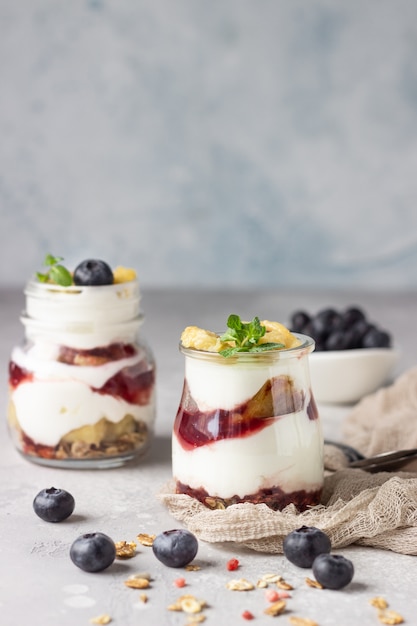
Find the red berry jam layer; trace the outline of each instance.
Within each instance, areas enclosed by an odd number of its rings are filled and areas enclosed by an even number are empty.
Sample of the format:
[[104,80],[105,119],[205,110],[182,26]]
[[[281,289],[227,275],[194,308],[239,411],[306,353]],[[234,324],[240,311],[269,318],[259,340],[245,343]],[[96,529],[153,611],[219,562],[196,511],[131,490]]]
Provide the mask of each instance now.
[[[189,391],[186,382],[183,394],[186,402],[181,403],[174,425],[174,432],[178,440],[185,449],[191,449],[223,439],[243,437],[249,436],[267,427],[274,421],[288,414],[301,411],[305,400],[304,393],[294,388],[292,379],[286,376],[278,376],[267,381],[254,397],[230,410],[218,409],[211,411],[200,411]],[[312,396],[306,409],[309,420],[314,420],[318,419],[318,412]]]
[[244,503],[261,504],[265,504],[270,508],[274,510],[282,510],[290,504],[294,504],[300,512],[304,511],[311,507],[319,504],[321,496],[322,490],[318,489],[314,491],[310,491],[300,490],[289,493],[284,492],[280,487],[275,487],[268,489],[260,489],[255,494],[246,495],[242,497],[235,495],[229,498],[223,498],[210,496],[203,488],[198,489],[194,489],[187,485],[182,484],[180,481],[176,481],[176,493],[188,495],[197,500],[209,508],[214,509],[223,509],[231,505]]

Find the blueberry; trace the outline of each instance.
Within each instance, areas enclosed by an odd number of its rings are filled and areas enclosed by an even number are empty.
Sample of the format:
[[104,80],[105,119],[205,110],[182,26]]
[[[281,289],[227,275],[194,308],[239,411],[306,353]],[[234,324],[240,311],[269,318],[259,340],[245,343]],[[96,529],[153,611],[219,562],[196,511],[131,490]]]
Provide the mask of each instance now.
[[88,259],[79,264],[74,271],[73,279],[75,285],[82,286],[96,286],[113,284],[113,274],[111,269],[108,264],[101,260],[92,259]]
[[67,518],[73,513],[75,506],[75,501],[72,495],[63,489],[58,489],[51,487],[40,491],[34,499],[33,504],[34,511],[42,520],[49,522],[60,522]]
[[374,326],[365,320],[359,320],[346,330],[348,348],[362,348],[363,339],[367,332]]
[[88,572],[96,572],[104,570],[112,564],[116,555],[116,549],[113,540],[105,534],[100,532],[94,532],[79,536],[72,544],[70,550],[70,557],[74,564],[81,569]]
[[326,308],[321,310],[316,314],[315,318],[321,321],[327,325],[327,327],[332,328],[339,321],[340,317],[339,313],[335,309],[331,308]]
[[183,529],[165,531],[158,535],[153,542],[153,552],[157,559],[167,566],[176,568],[185,566],[193,560],[197,553],[198,549],[198,542],[196,537],[190,531]]
[[329,537],[322,531],[315,527],[302,526],[288,534],[284,539],[283,544],[283,548],[284,554],[289,561],[299,567],[306,568],[311,567],[316,557],[323,553],[329,553],[331,549],[331,543]]
[[330,334],[327,339],[325,343],[325,349],[329,351],[336,350],[343,350],[347,348],[347,338],[345,332],[338,330],[340,331],[335,331]]
[[344,328],[348,328],[357,322],[360,321],[366,320],[366,317],[363,311],[358,307],[353,306],[346,309],[342,315],[342,319]]
[[325,319],[324,318],[314,317],[308,326],[311,331],[311,336],[316,340],[325,342],[329,334],[330,329]]
[[390,347],[391,343],[391,339],[388,333],[377,328],[371,328],[365,335],[362,340],[362,344],[364,348],[385,348]]
[[313,567],[313,572],[316,579],[324,588],[333,589],[341,589],[350,583],[354,574],[354,567],[351,561],[340,555],[326,554],[321,554],[314,560]]
[[300,310],[293,313],[290,322],[291,328],[293,332],[300,332],[302,333],[305,327],[310,321],[310,316],[304,311]]

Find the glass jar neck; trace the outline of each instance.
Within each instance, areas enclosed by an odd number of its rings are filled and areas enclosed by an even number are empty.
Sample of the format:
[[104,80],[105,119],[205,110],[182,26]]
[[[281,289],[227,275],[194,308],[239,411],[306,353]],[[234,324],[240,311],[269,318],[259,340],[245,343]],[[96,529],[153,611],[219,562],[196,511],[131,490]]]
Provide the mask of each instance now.
[[143,320],[143,315],[140,310],[140,295],[137,281],[106,286],[82,287],[64,287],[32,281],[26,286],[26,309],[22,315],[21,320],[25,328],[26,337],[31,341],[44,341],[86,349],[118,342],[131,344],[136,338]]
[[314,351],[315,343],[311,337],[298,333],[293,333],[300,341],[300,345],[287,349],[276,349],[259,352],[239,352],[232,356],[228,357],[224,357],[219,353],[187,348],[180,344],[180,351],[184,354],[187,359],[195,359],[215,363],[218,365],[231,366],[248,365],[255,366],[260,365],[267,366],[278,361],[283,361],[295,359],[301,359]]

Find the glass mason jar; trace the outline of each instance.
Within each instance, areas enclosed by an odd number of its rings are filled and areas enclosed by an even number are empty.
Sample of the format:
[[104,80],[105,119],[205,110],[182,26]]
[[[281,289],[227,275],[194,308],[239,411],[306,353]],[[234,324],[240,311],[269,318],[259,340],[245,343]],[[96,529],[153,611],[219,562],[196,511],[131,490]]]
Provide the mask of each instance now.
[[21,318],[25,331],[25,342],[13,349],[9,365],[9,389],[8,424],[12,439],[18,451],[29,460],[48,466],[79,468],[103,468],[119,466],[143,454],[150,446],[155,416],[155,365],[151,351],[138,334],[144,318],[140,310],[140,295],[137,281],[101,286],[80,287],[76,286],[64,287],[34,280],[29,282],[25,290],[26,309]]
[[239,353],[228,359],[217,353],[179,347],[185,357],[185,378],[183,391],[173,430],[173,473],[177,493],[188,494],[210,508],[222,509],[230,505],[245,502],[264,503],[274,510],[281,510],[291,502],[301,511],[320,502],[323,480],[323,438],[320,420],[311,389],[308,356],[314,349],[314,340],[304,335],[296,334],[302,343],[294,348],[256,353]]

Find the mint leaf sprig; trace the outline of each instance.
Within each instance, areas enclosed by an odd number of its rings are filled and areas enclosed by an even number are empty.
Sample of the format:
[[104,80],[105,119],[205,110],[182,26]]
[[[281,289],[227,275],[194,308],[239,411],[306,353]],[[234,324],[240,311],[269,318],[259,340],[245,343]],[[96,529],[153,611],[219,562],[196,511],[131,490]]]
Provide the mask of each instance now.
[[64,257],[55,256],[47,254],[44,261],[44,265],[49,269],[44,273],[37,272],[36,275],[39,281],[43,283],[51,282],[66,287],[72,285],[73,283],[72,275],[67,268],[60,264]]
[[266,330],[265,326],[261,325],[260,321],[258,317],[254,317],[252,321],[248,322],[242,322],[239,316],[235,314],[231,314],[227,321],[228,330],[219,338],[223,342],[234,342],[236,345],[223,349],[218,353],[224,357],[228,358],[238,353],[244,352],[257,353],[285,347],[283,343],[266,342],[259,345],[259,341],[265,334]]

